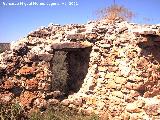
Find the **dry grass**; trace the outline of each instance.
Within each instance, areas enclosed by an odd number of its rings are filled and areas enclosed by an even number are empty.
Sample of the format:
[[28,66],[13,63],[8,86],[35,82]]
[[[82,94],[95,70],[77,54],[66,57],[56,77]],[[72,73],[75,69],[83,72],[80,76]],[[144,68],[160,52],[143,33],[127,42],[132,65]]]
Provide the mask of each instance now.
[[27,119],[27,115],[26,114],[19,104],[15,103],[17,104],[5,103],[1,103],[0,106],[0,120],[26,120]]
[[99,117],[97,115],[85,116],[81,114],[77,114],[77,110],[76,109],[72,109],[65,106],[60,105],[50,106],[45,112],[41,113],[40,111],[36,112],[32,112],[31,114],[26,113],[19,105],[20,104],[0,104],[0,120],[99,120]]
[[47,109],[44,113],[39,113],[41,112],[33,113],[34,114],[30,115],[30,119],[28,120],[99,120],[99,117],[97,115],[85,116],[81,114],[77,114],[77,113],[76,109],[72,109],[61,105],[56,105],[58,106],[53,106]]

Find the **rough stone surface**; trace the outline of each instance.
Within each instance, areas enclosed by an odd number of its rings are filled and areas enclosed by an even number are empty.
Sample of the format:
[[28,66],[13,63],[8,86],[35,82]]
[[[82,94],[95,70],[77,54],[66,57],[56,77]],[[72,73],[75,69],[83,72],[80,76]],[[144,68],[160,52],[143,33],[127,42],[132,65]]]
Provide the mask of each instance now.
[[[39,108],[43,107],[47,107],[47,104],[57,104],[61,102],[62,105],[76,108],[81,112],[87,115],[93,113],[99,114],[103,118],[113,120],[111,119],[120,120],[122,119],[127,120],[135,120],[142,119],[140,120],[160,119],[160,43],[159,45],[160,37],[160,26],[156,25],[142,25],[134,24],[124,21],[118,21],[113,24],[107,23],[102,20],[100,21],[92,21],[82,25],[75,24],[62,26],[60,25],[50,25],[47,27],[41,28],[28,34],[28,36],[19,40],[16,42],[11,44],[11,50],[0,54],[0,102],[12,102],[17,101],[22,106],[31,109],[35,106]],[[64,100],[62,91],[52,91],[53,86],[52,81],[51,61],[53,58],[55,50],[68,50],[73,51],[77,49],[83,49],[91,47],[91,51],[89,55],[88,66],[88,70],[85,71],[85,77],[83,81],[75,80],[80,89],[76,92],[70,90],[66,99]],[[82,66],[76,69],[83,69]],[[74,58],[77,58],[75,54]]]

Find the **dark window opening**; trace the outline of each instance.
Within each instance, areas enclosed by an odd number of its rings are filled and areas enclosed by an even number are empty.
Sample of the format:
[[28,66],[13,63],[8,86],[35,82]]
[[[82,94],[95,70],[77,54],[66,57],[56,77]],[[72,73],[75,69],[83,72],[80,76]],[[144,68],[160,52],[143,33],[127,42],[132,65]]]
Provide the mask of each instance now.
[[58,90],[62,92],[63,94],[64,92],[63,97],[66,97],[71,94],[78,92],[79,90],[82,86],[84,80],[88,72],[89,63],[90,57],[91,47],[86,47],[88,48],[70,48],[54,50],[55,51],[51,65],[52,69],[52,89],[53,91]]

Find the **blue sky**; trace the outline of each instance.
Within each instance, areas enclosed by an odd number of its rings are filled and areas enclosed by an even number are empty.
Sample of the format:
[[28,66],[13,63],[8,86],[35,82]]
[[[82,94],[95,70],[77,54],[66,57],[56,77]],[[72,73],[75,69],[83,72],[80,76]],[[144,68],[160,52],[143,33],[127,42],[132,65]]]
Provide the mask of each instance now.
[[[27,35],[27,33],[40,27],[41,26],[46,26],[50,23],[63,24],[80,23],[85,23],[89,20],[95,19],[96,18],[95,11],[98,9],[106,7],[112,4],[114,0],[0,0],[0,42],[8,42],[15,41]],[[151,24],[156,24],[160,23],[160,0],[115,0],[116,2],[117,3],[126,7],[136,13],[136,18],[132,21],[134,22],[142,24],[142,23]],[[26,6],[24,5],[31,3],[35,2],[39,5],[34,5]],[[22,5],[9,5],[9,3],[20,4]],[[145,17],[150,18],[149,22],[148,20],[144,20]],[[41,6],[38,4],[43,3],[46,5]],[[52,2],[52,6],[48,6],[51,5]],[[22,4],[23,1],[23,6]]]

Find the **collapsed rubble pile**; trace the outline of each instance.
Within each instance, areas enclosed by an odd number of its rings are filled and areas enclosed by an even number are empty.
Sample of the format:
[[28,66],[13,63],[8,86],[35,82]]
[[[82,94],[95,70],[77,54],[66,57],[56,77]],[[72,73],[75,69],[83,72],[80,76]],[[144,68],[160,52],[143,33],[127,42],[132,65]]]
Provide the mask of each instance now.
[[[106,23],[106,22],[102,20],[100,21],[91,21],[86,24],[81,25],[77,24],[67,25],[62,26],[55,24],[51,24],[47,27],[41,28],[28,34],[28,36],[23,38],[11,45],[11,51],[7,51],[0,54],[0,102],[17,102],[22,106],[28,109],[41,108],[47,107],[47,105],[60,103],[69,107],[76,108],[81,112],[85,114],[89,114],[93,113],[101,115],[105,119],[127,120],[144,119],[160,119],[160,63],[160,26],[156,25],[140,25],[118,20],[113,24]],[[67,98],[59,100],[58,97],[62,95],[61,91],[54,91],[50,88],[55,87],[52,84],[52,77],[51,62],[54,56],[55,51],[62,50],[84,49],[86,48],[91,48],[89,56],[88,70],[83,81],[81,81],[80,89],[77,92],[68,94]],[[83,57],[81,57],[81,61],[83,61]],[[74,81],[78,83],[78,80]]]

